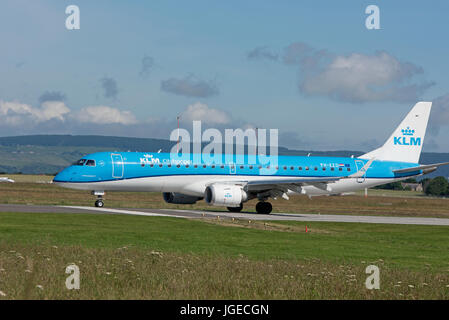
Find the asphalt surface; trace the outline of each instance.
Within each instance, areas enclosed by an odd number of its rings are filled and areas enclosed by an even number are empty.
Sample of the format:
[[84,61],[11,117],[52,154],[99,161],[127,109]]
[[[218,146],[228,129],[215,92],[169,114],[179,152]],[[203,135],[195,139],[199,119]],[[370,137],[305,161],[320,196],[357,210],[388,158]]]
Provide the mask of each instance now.
[[215,218],[219,217],[225,219],[235,218],[236,219],[270,221],[303,221],[326,222],[366,223],[389,224],[424,225],[445,226],[449,226],[449,219],[439,218],[398,217],[374,216],[337,215],[299,214],[273,213],[266,215],[251,213],[238,213],[189,210],[155,209],[109,208],[102,208],[79,206],[54,206],[30,205],[0,204],[0,212],[17,212],[40,213],[81,213],[104,214],[121,214],[145,216],[152,216],[182,218]]

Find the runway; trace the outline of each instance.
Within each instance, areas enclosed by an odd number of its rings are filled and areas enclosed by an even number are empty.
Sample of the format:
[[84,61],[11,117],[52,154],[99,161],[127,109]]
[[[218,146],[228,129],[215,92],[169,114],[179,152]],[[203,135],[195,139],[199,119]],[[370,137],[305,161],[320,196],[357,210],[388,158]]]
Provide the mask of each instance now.
[[449,219],[441,218],[394,217],[378,216],[337,215],[300,214],[274,213],[266,215],[251,213],[238,213],[210,211],[185,210],[163,209],[143,209],[121,208],[102,208],[79,206],[61,206],[29,205],[0,204],[0,212],[17,212],[40,213],[69,213],[74,214],[81,213],[104,214],[118,214],[133,215],[153,217],[166,217],[195,219],[202,218],[215,218],[230,219],[232,218],[245,220],[276,221],[296,221],[319,222],[365,223],[384,224],[428,225],[439,226],[449,226]]

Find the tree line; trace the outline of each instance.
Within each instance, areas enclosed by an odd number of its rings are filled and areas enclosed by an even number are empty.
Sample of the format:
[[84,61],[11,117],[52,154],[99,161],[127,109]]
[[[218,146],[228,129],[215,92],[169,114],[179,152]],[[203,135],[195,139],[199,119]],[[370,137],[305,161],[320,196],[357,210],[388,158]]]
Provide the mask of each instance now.
[[423,191],[426,195],[433,196],[449,196],[449,184],[448,179],[442,176],[440,176],[433,178],[424,178],[419,181],[414,178],[410,178],[403,181],[399,181],[386,184],[379,186],[374,187],[374,189],[400,190],[410,190],[410,187],[404,186],[403,187],[402,183],[421,183],[423,187]]

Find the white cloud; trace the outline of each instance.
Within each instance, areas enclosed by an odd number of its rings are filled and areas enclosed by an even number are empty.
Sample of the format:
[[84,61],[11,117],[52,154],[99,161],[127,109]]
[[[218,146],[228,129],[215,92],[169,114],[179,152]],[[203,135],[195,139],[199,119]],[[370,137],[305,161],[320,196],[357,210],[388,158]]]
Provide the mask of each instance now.
[[[416,102],[420,97],[434,83],[416,79],[419,75],[423,74],[423,68],[408,62],[404,62],[384,51],[377,52],[373,54],[365,54],[354,52],[347,55],[338,55],[323,49],[317,49],[301,42],[294,42],[284,48],[283,53],[279,60],[285,65],[298,69],[298,88],[301,93],[312,96],[324,96],[339,101],[354,103],[381,101],[406,102]],[[273,59],[265,55],[257,55],[261,59]],[[259,47],[252,51],[258,52]]]
[[10,125],[22,125],[27,122],[38,123],[54,120],[65,121],[65,117],[71,111],[62,101],[49,101],[42,103],[41,107],[36,108],[26,104],[20,103],[15,101],[11,102],[7,102],[0,100],[0,114],[5,122]]
[[84,123],[105,124],[119,124],[128,125],[137,123],[136,117],[129,111],[122,111],[118,109],[105,106],[89,106],[84,108],[83,108],[75,115],[75,119],[79,121]]
[[198,102],[188,106],[186,110],[182,113],[181,117],[182,121],[191,122],[195,120],[200,120],[206,124],[213,125],[223,125],[231,123],[231,116],[227,113],[221,110],[217,109],[210,108],[205,104]]
[[299,84],[300,91],[306,94],[315,95],[325,95],[337,100],[349,102],[392,101],[402,102],[411,101],[416,101],[423,91],[431,85],[430,83],[416,84],[405,84],[415,75],[423,73],[422,69],[410,63],[402,62],[385,52],[379,52],[373,55],[366,55],[357,53],[353,53],[347,56],[337,56],[327,65],[321,70],[308,70],[307,74],[303,77]]

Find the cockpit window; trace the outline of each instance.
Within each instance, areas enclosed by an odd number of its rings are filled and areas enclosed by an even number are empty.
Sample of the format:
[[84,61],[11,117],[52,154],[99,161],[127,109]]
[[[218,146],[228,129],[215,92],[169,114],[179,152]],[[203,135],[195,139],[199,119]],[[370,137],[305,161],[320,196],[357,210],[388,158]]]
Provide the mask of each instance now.
[[83,166],[86,161],[86,159],[81,159],[79,160],[72,164],[74,165]]
[[87,166],[95,166],[95,160],[86,160],[88,161],[84,164]]

